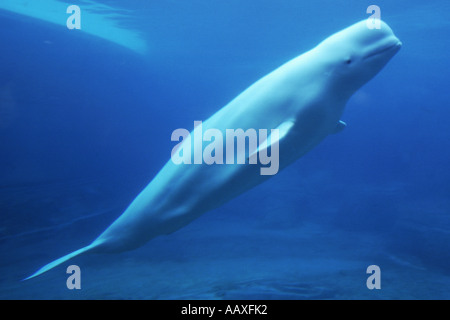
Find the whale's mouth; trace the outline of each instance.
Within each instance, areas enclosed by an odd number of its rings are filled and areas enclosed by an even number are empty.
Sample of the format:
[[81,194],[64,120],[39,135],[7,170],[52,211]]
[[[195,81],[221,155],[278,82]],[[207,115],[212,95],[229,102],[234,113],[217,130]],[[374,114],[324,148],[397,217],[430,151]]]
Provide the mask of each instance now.
[[364,57],[364,59],[368,59],[390,51],[397,51],[401,48],[402,44],[403,43],[399,40],[396,40],[395,42],[381,48],[382,49],[375,50]]

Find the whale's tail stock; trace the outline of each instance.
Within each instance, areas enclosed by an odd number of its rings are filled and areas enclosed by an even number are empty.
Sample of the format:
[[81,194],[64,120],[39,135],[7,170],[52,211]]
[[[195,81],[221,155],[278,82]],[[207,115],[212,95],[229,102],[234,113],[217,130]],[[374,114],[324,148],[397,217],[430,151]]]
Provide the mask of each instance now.
[[21,280],[24,281],[36,277],[61,264],[73,258],[74,257],[81,255],[88,252],[92,250],[98,246],[98,245],[99,244],[94,242],[89,245],[72,252],[62,257],[51,262],[44,266],[28,277]]

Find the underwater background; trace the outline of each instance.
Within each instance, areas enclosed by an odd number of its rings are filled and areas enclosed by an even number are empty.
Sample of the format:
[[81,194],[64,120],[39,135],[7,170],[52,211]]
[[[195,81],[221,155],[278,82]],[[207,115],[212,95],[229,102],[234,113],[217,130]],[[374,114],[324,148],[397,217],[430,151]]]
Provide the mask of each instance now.
[[[0,0],[0,299],[450,299],[450,59],[450,1],[371,1],[227,0],[116,1]],[[309,50],[331,34],[367,17],[366,8],[373,3],[381,8],[381,19],[387,22],[404,46],[382,71],[351,98],[342,119],[348,126],[343,132],[327,137],[318,147],[269,180],[170,235],[156,238],[137,250],[113,255],[104,254],[80,256],[32,280],[20,281],[45,264],[90,243],[115,220],[169,159],[174,144],[169,137],[176,128],[191,128],[194,120],[205,120],[258,79],[294,57]],[[66,269],[71,263],[81,267],[81,290],[68,290]],[[81,8],[81,30],[68,30],[66,8],[73,3]],[[381,289],[369,290],[366,285],[368,265],[379,265],[381,272]]]

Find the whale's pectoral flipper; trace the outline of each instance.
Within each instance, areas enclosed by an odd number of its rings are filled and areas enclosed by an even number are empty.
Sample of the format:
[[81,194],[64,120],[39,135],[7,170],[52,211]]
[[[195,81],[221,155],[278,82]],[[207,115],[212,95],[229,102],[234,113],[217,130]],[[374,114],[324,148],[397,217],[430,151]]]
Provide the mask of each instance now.
[[78,256],[91,250],[95,248],[98,244],[94,242],[92,244],[77,250],[47,264],[30,276],[22,280],[27,280],[35,277],[53,268],[70,259],[76,256]]
[[347,127],[346,123],[340,120],[337,124],[332,133],[335,134],[340,132],[345,129],[346,125]]
[[[294,125],[295,124],[294,120],[290,119],[282,123],[276,128],[277,132],[277,133],[272,132],[268,138],[248,157],[250,158],[256,156],[257,154],[263,150],[267,149],[272,145],[275,143],[279,143],[289,132]],[[267,150],[266,153],[267,155]]]

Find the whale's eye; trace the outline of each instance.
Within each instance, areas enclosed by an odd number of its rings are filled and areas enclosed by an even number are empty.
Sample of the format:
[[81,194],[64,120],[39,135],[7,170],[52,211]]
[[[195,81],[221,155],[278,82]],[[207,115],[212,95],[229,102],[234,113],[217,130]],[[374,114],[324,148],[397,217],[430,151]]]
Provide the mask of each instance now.
[[352,59],[351,58],[347,58],[345,61],[346,64],[349,65],[352,63]]

